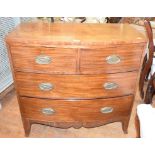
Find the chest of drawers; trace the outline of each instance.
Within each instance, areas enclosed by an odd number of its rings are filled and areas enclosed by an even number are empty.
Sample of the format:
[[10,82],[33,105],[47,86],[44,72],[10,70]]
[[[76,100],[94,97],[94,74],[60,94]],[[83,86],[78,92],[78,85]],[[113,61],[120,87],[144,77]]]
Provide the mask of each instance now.
[[126,134],[134,99],[138,78],[144,51],[146,45],[146,41],[143,35],[129,25],[124,24],[56,24],[35,22],[33,23],[26,23],[20,25],[6,37],[10,59],[12,67],[17,95],[26,136],[28,137],[32,123],[39,123],[61,128],[67,128],[72,127],[76,128],[85,127],[95,127],[118,121],[122,123],[122,129]]

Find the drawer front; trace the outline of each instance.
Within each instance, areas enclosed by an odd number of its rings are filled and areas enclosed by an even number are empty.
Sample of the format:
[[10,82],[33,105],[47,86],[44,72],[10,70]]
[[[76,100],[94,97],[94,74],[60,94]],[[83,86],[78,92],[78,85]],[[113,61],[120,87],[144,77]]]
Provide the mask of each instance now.
[[127,96],[123,97],[120,97],[116,98],[89,100],[76,100],[72,101],[62,100],[53,100],[43,99],[31,98],[21,97],[20,100],[20,104],[22,112],[22,114],[24,117],[36,120],[42,121],[46,121],[65,122],[80,121],[84,122],[99,121],[112,121],[121,119],[121,118],[129,115],[132,107],[133,100],[133,96]]
[[12,57],[15,70],[22,71],[34,72],[47,73],[65,73],[69,74],[77,72],[76,71],[76,50],[74,49],[70,49],[52,48],[37,48],[19,47],[12,47],[11,50]]
[[137,72],[120,73],[116,74],[94,75],[58,75],[38,74],[28,73],[17,72],[16,75],[17,87],[18,91],[21,96],[27,96],[43,98],[62,99],[66,99],[85,98],[83,99],[92,98],[103,98],[119,96],[131,94],[133,94],[135,89],[136,84]]
[[140,61],[142,52],[142,47],[126,46],[122,46],[118,47],[112,48],[93,50],[82,50],[81,48],[81,52],[80,69],[81,73],[85,74],[102,73],[113,73],[131,71],[138,70],[140,65]]

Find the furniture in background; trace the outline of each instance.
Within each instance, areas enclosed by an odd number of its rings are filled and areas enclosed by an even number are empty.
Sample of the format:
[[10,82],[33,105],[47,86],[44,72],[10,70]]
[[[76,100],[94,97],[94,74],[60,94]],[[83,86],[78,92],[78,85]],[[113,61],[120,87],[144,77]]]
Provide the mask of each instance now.
[[155,17],[122,17],[119,22],[120,23],[134,24],[137,25],[144,26],[144,21],[147,20],[153,22],[151,21],[155,21]]
[[[145,64],[145,67],[146,65],[149,69],[150,74],[151,72],[150,76],[150,79],[149,79],[147,87],[145,96],[144,101],[147,105],[148,104],[152,103],[152,99],[155,93],[155,75],[153,63],[155,48],[153,38],[152,28],[151,27],[150,22],[147,22],[146,20],[145,25],[149,40],[149,51],[150,55],[149,53],[150,57],[149,56],[148,60],[150,64],[148,66],[148,63]],[[149,75],[145,76],[148,77],[148,76]],[[151,68],[150,66],[151,63]],[[149,74],[148,72],[147,74]]]
[[19,26],[8,35],[6,39],[9,51],[10,59],[12,63],[12,69],[14,76],[15,84],[26,137],[30,134],[31,123],[39,123],[61,128],[67,128],[72,127],[77,128],[84,127],[88,128],[95,127],[114,122],[121,122],[124,133],[127,133],[128,125],[135,96],[136,86],[138,79],[142,57],[146,44],[145,37],[135,29],[129,25],[117,24],[80,24],[74,23],[66,24],[35,22],[33,23],[26,23]]
[[106,23],[106,18],[104,17],[37,17],[39,20],[48,22],[57,23]]
[[[141,76],[140,79],[139,85],[140,91],[141,96],[144,101],[143,103],[138,105],[137,108],[137,114],[135,119],[135,123],[137,131],[137,137],[148,138],[155,138],[155,133],[154,135],[155,127],[155,122],[154,124],[155,116],[155,108],[152,107],[152,100],[153,96],[155,93],[155,85],[154,81],[155,77],[155,73],[152,75],[150,71],[151,71],[151,65],[152,67],[154,48],[153,35],[151,25],[149,21],[145,21],[144,23],[146,30],[147,36],[149,41],[148,42],[148,47],[149,51],[146,54],[144,58],[143,64],[140,76]],[[145,89],[144,91],[144,83],[147,79],[148,81],[148,82],[146,91]],[[148,80],[148,77],[149,73],[150,75],[150,79]]]
[[[153,60],[154,48],[153,36],[152,29],[150,23],[151,22],[146,21],[144,22],[145,26],[147,35],[149,41],[148,42],[148,50],[150,51],[146,52],[146,53],[144,58],[141,72],[140,77],[139,85],[140,95],[143,100],[144,96],[144,84],[147,79],[148,81],[148,76],[150,73]],[[149,80],[146,93],[144,101],[145,103],[149,103],[151,102],[154,91],[153,83],[153,79],[154,79],[153,75],[151,75],[151,79]]]
[[119,23],[122,17],[106,17],[107,23]]
[[[148,20],[152,22],[155,21],[155,17],[106,17],[107,23],[122,23],[126,24],[124,23],[129,24],[133,24],[137,25],[144,26],[144,20]],[[154,25],[155,27],[155,24]]]
[[[62,22],[69,22],[82,23],[86,21],[86,17],[62,17],[58,19]],[[53,19],[53,23],[54,21],[54,17],[52,17]]]

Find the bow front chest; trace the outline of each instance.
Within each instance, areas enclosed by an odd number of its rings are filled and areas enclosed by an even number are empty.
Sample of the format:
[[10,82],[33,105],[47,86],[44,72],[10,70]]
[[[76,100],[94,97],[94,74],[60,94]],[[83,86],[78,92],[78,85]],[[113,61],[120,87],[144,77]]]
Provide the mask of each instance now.
[[99,126],[117,121],[122,122],[122,129],[126,134],[134,100],[135,92],[144,51],[146,44],[145,37],[131,26],[127,24],[81,24],[69,23],[65,24],[51,23],[36,22],[32,23],[26,23],[18,25],[6,38],[15,84],[18,99],[22,118],[26,136],[28,137],[32,123],[38,123],[61,128],[67,128],[72,127],[76,128],[85,127],[87,128]]

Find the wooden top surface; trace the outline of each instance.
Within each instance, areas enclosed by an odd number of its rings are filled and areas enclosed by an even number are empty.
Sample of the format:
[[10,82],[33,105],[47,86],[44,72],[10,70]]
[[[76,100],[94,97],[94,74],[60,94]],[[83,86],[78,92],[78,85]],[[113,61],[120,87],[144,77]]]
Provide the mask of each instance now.
[[105,46],[106,45],[114,44],[135,43],[142,43],[146,42],[146,40],[145,36],[128,24],[90,24],[82,23],[84,24],[70,23],[51,23],[37,22],[33,22],[31,23],[25,23],[21,24],[14,29],[7,37],[6,39],[8,43],[25,45],[26,44],[36,46],[40,45],[45,46],[53,46],[62,45],[78,46],[101,45]]

